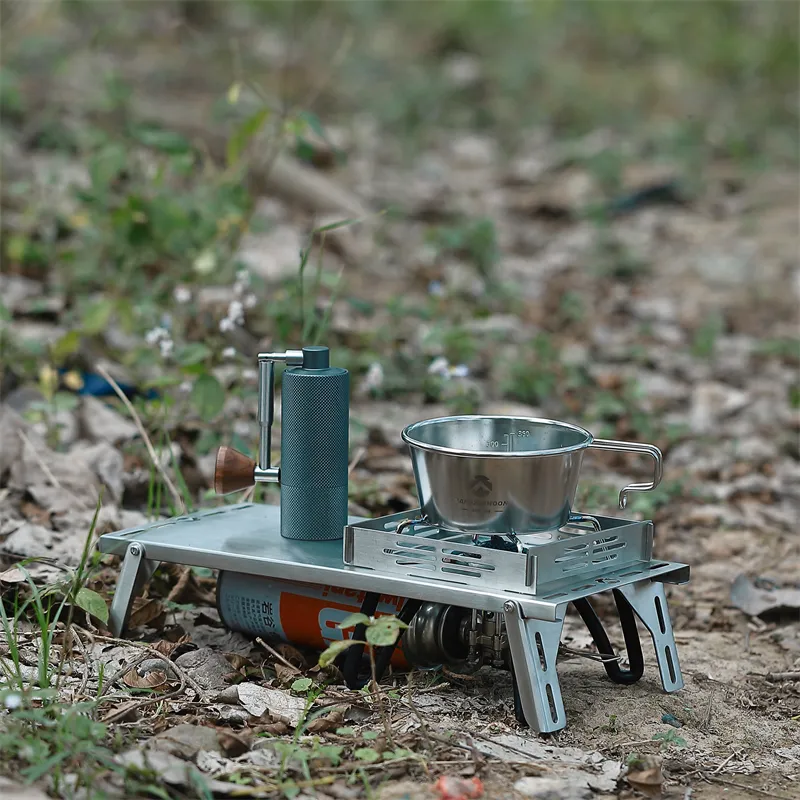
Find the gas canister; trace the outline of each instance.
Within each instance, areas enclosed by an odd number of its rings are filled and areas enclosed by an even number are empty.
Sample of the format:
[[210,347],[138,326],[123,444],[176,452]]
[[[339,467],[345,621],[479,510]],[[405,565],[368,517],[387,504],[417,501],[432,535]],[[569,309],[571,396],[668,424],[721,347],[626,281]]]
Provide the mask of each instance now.
[[[352,637],[353,629],[343,630],[337,626],[351,614],[360,611],[365,595],[362,591],[319,584],[308,584],[220,571],[217,588],[217,603],[221,621],[229,628],[251,636],[283,641],[318,651],[323,650],[336,641]],[[381,595],[375,616],[399,614],[406,599],[392,595]],[[394,652],[391,663],[396,669],[409,669],[409,662],[400,646]]]

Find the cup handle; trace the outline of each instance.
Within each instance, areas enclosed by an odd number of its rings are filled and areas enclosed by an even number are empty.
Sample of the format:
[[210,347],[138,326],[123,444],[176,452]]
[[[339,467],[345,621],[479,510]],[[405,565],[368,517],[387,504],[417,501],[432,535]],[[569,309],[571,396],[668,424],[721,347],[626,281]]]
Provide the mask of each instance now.
[[627,494],[632,491],[650,491],[656,488],[661,481],[663,474],[663,458],[660,449],[651,444],[633,443],[595,438],[589,446],[594,449],[621,452],[629,452],[646,455],[652,458],[654,462],[654,472],[652,481],[647,483],[636,483],[625,486],[619,493],[619,509],[625,509],[627,504]]

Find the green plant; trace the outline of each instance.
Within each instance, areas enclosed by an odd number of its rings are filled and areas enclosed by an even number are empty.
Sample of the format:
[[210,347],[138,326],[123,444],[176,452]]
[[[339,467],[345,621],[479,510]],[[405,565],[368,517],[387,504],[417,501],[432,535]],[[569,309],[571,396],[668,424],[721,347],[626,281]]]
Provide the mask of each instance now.
[[430,241],[442,252],[450,252],[468,259],[475,268],[479,276],[488,282],[492,280],[495,266],[499,258],[496,230],[492,220],[487,218],[472,220],[465,220],[459,224],[435,228],[430,233]]
[[662,751],[668,749],[670,745],[680,748],[687,746],[686,740],[678,734],[677,730],[673,728],[667,729],[669,730],[657,732],[652,738],[656,741],[660,741],[660,748]]
[[551,399],[558,382],[561,371],[557,350],[551,337],[544,333],[539,333],[518,357],[514,358],[510,366],[510,373],[502,388],[505,394],[518,401],[535,405]]
[[402,632],[408,625],[393,615],[383,615],[372,618],[360,612],[348,615],[337,627],[343,631],[361,625],[365,628],[365,641],[349,638],[335,641],[320,655],[318,664],[322,667],[328,666],[343,652],[350,647],[357,644],[365,645],[368,652],[372,677],[371,688],[383,720],[387,743],[392,743],[391,727],[383,705],[383,699],[378,686],[374,648],[394,645]]
[[695,333],[692,345],[692,353],[699,358],[711,358],[714,353],[716,344],[718,337],[725,331],[725,322],[723,316],[717,313],[711,313],[705,319]]

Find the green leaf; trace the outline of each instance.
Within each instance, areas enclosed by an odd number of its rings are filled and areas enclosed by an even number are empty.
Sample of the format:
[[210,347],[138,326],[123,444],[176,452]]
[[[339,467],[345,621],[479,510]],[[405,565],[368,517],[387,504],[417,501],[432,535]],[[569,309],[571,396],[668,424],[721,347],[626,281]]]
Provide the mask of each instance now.
[[54,363],[58,364],[62,364],[65,359],[77,351],[81,341],[81,333],[77,330],[71,330],[63,336],[53,345],[51,353]]
[[108,622],[109,614],[108,608],[102,597],[96,592],[85,587],[79,590],[75,596],[75,604],[88,613],[103,622],[104,624]]
[[209,374],[200,376],[195,382],[191,392],[190,399],[204,421],[210,421],[222,410],[225,400],[225,392],[217,378]]
[[246,119],[232,135],[228,142],[227,149],[227,158],[229,166],[235,165],[238,161],[242,153],[254,136],[256,136],[269,117],[271,112],[269,108],[262,108]]
[[366,631],[366,636],[368,643],[374,646],[384,646],[393,644],[396,642],[402,628],[407,628],[407,625],[395,617],[391,616],[385,616],[376,620]]
[[366,615],[360,612],[356,612],[349,615],[336,626],[340,629],[345,629],[356,626],[358,624],[370,625],[370,618]]
[[100,332],[105,329],[109,321],[111,314],[115,307],[114,301],[107,299],[101,299],[89,306],[83,315],[82,323],[82,327],[85,332],[92,335]]
[[299,116],[308,126],[310,129],[324,140],[327,140],[326,134],[321,121],[315,113],[306,110],[301,112]]
[[325,745],[314,749],[312,755],[319,757],[328,759],[335,768],[341,762],[341,754],[344,749],[342,746],[336,745]]
[[180,133],[150,126],[136,126],[131,131],[131,136],[141,144],[152,149],[171,154],[183,154],[191,151],[191,145],[188,139]]
[[2,302],[0,302],[0,322],[7,322],[11,321],[12,317],[10,312]]
[[335,732],[339,735],[346,736],[351,736],[355,735],[355,729],[351,727],[345,726],[347,727],[343,727],[337,728]]
[[379,753],[372,748],[365,747],[356,749],[353,753],[354,757],[361,761],[365,761],[371,763],[378,761],[381,757]]
[[281,790],[286,798],[288,798],[288,800],[292,800],[300,794],[301,790],[294,781],[289,781],[281,785]]
[[70,749],[64,749],[44,760],[34,764],[21,772],[22,776],[29,782],[33,782],[37,780],[66,758],[72,755]]
[[312,679],[305,677],[307,678],[300,678],[294,681],[291,686],[292,691],[298,692],[298,693],[307,691],[311,687],[313,683]]
[[363,642],[351,639],[339,640],[334,642],[320,655],[318,663],[320,667],[325,667],[331,664],[338,656],[342,652],[354,644],[363,644]]
[[324,225],[314,229],[311,233],[314,235],[334,230],[360,222],[363,220],[356,218],[349,218]]
[[375,731],[367,731],[362,734],[362,738],[365,740],[376,740],[379,734]]
[[177,349],[175,355],[176,361],[182,366],[188,366],[200,363],[210,356],[212,351],[208,346],[202,343],[194,342],[183,346]]

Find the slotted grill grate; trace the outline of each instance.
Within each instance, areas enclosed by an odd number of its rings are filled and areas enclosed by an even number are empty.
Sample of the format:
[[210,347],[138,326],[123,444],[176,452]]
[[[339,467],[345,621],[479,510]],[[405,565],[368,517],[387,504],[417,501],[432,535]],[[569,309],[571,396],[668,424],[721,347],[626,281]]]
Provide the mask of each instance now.
[[348,526],[345,531],[344,558],[348,564],[378,571],[462,584],[477,588],[498,589],[534,595],[551,592],[565,584],[573,589],[595,587],[596,580],[604,574],[615,572],[650,560],[652,549],[652,524],[598,517],[602,530],[587,532],[575,528],[519,537],[518,550],[495,549],[487,536],[482,543],[475,543],[472,535],[440,529],[416,518],[411,514],[397,514]]

